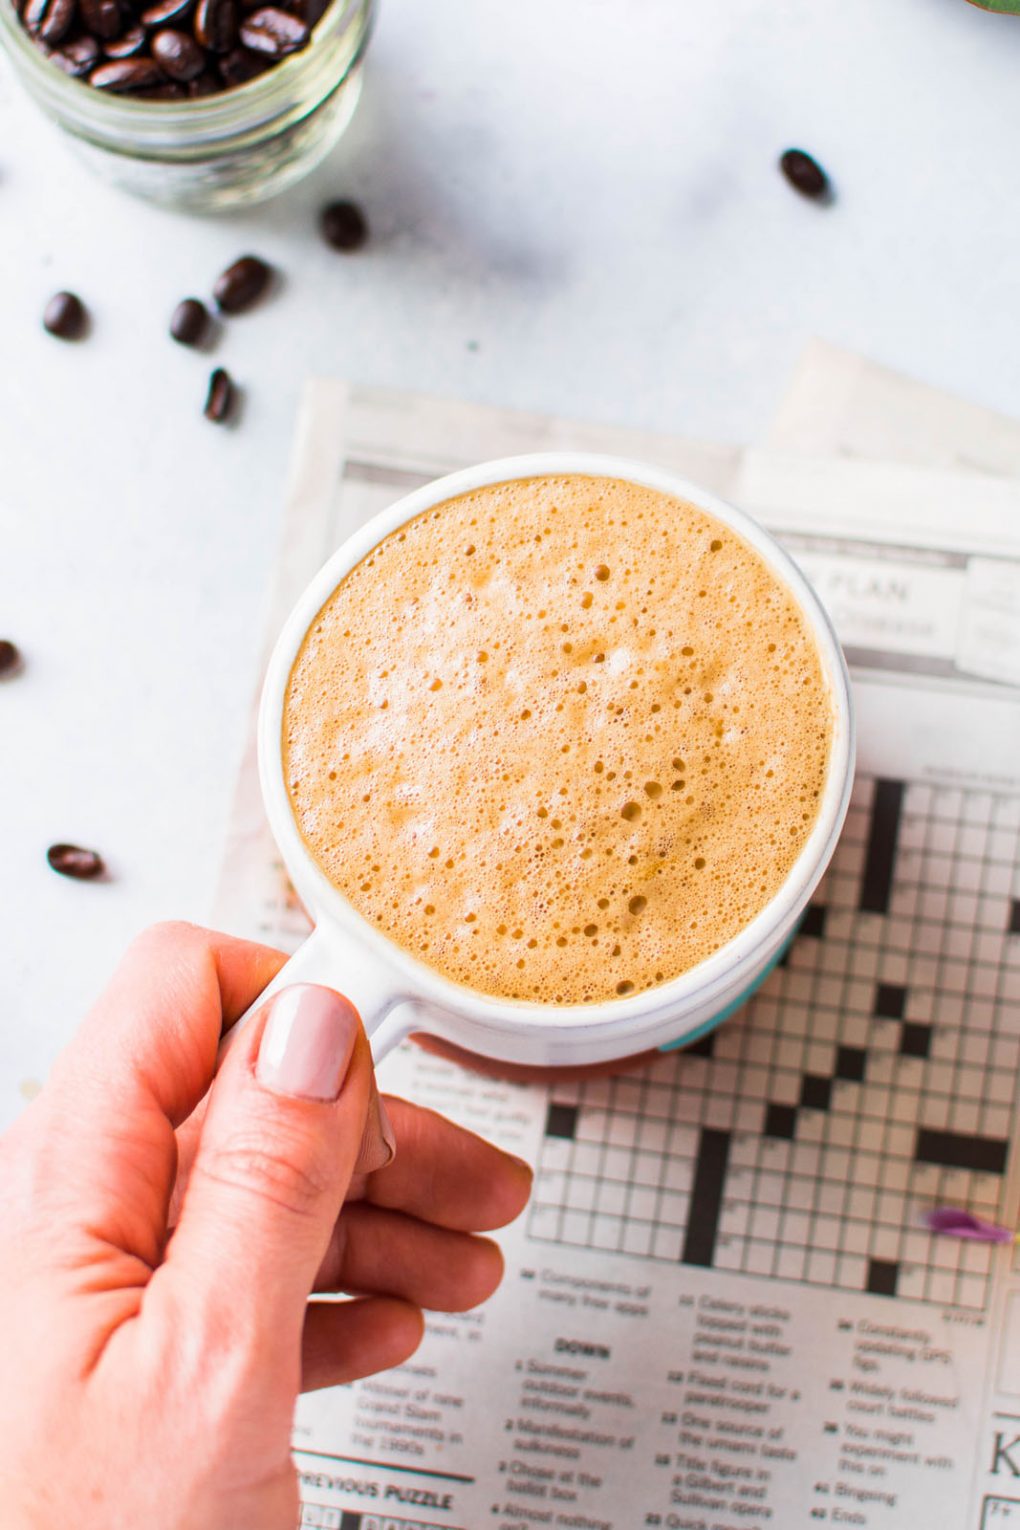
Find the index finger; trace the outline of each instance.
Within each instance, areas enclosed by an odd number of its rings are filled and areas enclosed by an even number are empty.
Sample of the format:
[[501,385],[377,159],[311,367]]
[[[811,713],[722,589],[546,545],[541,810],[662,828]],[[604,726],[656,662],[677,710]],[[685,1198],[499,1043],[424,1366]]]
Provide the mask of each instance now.
[[53,1087],[73,1093],[79,1113],[94,1113],[102,1121],[115,1108],[155,1103],[175,1127],[190,1114],[212,1081],[220,1035],[242,1015],[287,960],[276,950],[182,922],[152,926],[132,943],[105,990],[59,1058],[51,1076]]
[[279,952],[186,924],[152,927],[133,943],[107,988],[55,1064],[50,1079],[32,1110],[34,1180],[44,1193],[32,1195],[32,1212],[48,1230],[58,1226],[103,1248],[136,1254],[149,1268],[159,1262],[166,1231],[166,1214],[177,1164],[174,1127],[191,1113],[212,1082],[221,1030],[238,1019],[287,959]]
[[435,1112],[386,1095],[386,1107],[397,1141],[396,1158],[382,1170],[354,1179],[348,1199],[358,1199],[386,1209],[397,1210],[448,1229],[471,1232],[500,1228],[515,1219],[525,1206],[531,1189],[532,1171],[527,1164]]

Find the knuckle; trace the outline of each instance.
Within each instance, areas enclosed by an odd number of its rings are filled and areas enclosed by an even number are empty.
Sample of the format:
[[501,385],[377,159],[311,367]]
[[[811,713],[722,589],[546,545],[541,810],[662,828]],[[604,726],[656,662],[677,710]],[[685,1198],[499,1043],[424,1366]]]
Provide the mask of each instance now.
[[166,920],[154,923],[141,932],[136,938],[134,944],[143,949],[154,947],[161,949],[170,949],[193,948],[206,945],[207,939],[206,932],[196,925],[187,921]]
[[296,1137],[272,1142],[252,1136],[241,1137],[210,1147],[200,1154],[193,1171],[198,1176],[278,1211],[282,1210],[301,1220],[314,1216],[330,1189],[330,1177],[323,1168],[315,1163]]

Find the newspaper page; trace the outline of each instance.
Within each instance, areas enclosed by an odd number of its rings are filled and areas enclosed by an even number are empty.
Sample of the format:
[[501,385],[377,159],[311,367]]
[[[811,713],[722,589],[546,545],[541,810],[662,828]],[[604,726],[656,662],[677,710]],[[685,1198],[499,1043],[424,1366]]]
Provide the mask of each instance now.
[[816,338],[806,346],[764,445],[819,456],[847,456],[1002,476],[1020,476],[1020,420],[978,406],[907,377],[866,358]]
[[[307,394],[272,630],[314,569],[357,524],[410,487],[462,462],[549,443],[594,445],[663,462],[737,500],[769,525],[819,584],[851,658],[860,725],[859,777],[843,840],[787,957],[751,1003],[698,1045],[609,1080],[537,1088],[487,1081],[407,1045],[381,1065],[383,1087],[444,1111],[536,1164],[532,1204],[502,1237],[507,1277],[494,1299],[475,1313],[431,1316],[420,1351],[400,1369],[303,1400],[295,1426],[305,1525],[343,1530],[524,1530],[543,1525],[581,1530],[737,1530],[832,1523],[886,1530],[922,1523],[958,1530],[1020,1525],[1020,1263],[1015,1248],[933,1237],[921,1223],[924,1210],[943,1203],[1016,1226],[1019,1166],[1013,1144],[1020,1051],[1020,706],[1009,653],[997,655],[975,562],[1014,581],[1020,570],[1020,486],[969,477],[829,463],[634,438],[324,382]],[[307,931],[261,817],[252,747],[242,769],[217,914],[226,927],[290,947]]]

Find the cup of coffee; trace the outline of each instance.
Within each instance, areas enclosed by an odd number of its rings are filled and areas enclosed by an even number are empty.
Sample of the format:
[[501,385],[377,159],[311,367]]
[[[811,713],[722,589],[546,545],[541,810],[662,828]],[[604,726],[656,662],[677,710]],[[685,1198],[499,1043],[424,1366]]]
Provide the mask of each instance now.
[[269,821],[294,885],[316,926],[272,986],[307,980],[338,987],[358,1006],[377,1057],[410,1033],[490,1069],[590,1069],[692,1042],[749,997],[783,952],[832,854],[848,805],[854,758],[853,711],[845,662],[826,614],[795,563],[745,514],[660,469],[607,456],[558,452],[493,461],[437,480],[377,515],[336,552],[302,594],[269,661],[259,717],[260,776]]

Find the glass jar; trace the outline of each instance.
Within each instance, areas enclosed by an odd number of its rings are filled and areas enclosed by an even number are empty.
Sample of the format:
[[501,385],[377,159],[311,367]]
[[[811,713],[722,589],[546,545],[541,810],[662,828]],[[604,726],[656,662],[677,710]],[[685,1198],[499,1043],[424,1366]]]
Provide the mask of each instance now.
[[301,178],[330,151],[350,121],[360,94],[362,61],[372,22],[375,0],[334,0],[316,25],[308,45],[244,85],[214,95],[173,102],[134,99],[101,90],[66,75],[52,63],[24,29],[10,0],[0,0],[0,36],[24,85],[44,111],[59,125],[80,157],[105,180],[140,197],[175,208],[208,211],[257,202],[278,193]]

